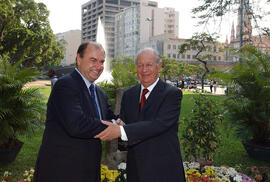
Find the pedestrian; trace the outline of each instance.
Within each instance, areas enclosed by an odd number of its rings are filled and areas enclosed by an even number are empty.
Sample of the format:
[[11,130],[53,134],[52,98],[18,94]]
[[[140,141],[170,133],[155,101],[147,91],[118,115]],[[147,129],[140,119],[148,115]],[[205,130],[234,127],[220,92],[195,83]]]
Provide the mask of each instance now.
[[48,72],[48,75],[51,80],[51,89],[52,89],[58,79],[58,78],[54,69],[50,69]]
[[185,81],[183,79],[181,82],[180,88],[183,89],[185,88]]
[[214,94],[216,94],[217,86],[217,82],[215,81],[213,82]]
[[190,79],[187,75],[186,80],[187,88],[189,91],[190,85]]
[[210,83],[210,91],[212,94],[213,90],[213,80],[211,80]]

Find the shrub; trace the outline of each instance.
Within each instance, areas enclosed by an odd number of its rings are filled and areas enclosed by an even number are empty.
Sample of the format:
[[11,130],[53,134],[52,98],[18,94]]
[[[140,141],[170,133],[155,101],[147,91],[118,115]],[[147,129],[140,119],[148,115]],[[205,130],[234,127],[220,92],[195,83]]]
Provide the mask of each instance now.
[[220,108],[214,100],[205,95],[201,94],[193,97],[194,101],[194,107],[189,117],[184,120],[185,125],[183,131],[181,142],[184,148],[184,152],[186,159],[198,161],[202,159],[206,161],[214,159],[213,158],[216,150],[219,143],[221,139],[221,136],[218,131],[218,122],[222,121],[223,119]]
[[0,126],[1,130],[0,135],[0,147],[8,148],[16,144],[18,134],[26,135],[30,135],[34,132],[36,127],[39,126],[44,119],[45,115],[45,109],[43,101],[43,97],[40,92],[38,88],[26,88],[24,87],[27,82],[34,80],[38,73],[27,68],[20,69],[21,61],[12,66],[6,59],[0,59]]

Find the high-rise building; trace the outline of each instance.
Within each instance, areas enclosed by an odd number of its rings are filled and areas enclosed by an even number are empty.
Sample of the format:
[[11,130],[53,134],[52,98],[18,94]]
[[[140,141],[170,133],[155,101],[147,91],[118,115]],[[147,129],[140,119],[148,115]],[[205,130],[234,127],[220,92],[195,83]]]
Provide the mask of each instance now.
[[119,13],[115,15],[115,55],[121,55],[130,56],[134,57],[138,51],[141,47],[140,44],[144,43],[149,41],[151,37],[160,35],[165,34],[170,37],[176,38],[178,34],[178,27],[179,13],[172,8],[158,8],[157,2],[142,0],[140,4],[125,9]]
[[58,40],[64,39],[66,41],[65,48],[64,57],[62,61],[61,60],[61,65],[63,66],[67,66],[73,64],[75,64],[76,54],[78,48],[81,43],[81,30],[72,30],[65,32],[56,34]]
[[81,35],[82,42],[91,41],[96,41],[97,35],[98,18],[100,17],[101,20],[104,26],[105,34],[105,38],[107,50],[106,56],[110,58],[114,58],[114,48],[115,26],[115,14],[119,13],[122,10],[127,7],[128,7],[140,4],[140,0],[90,0],[90,1],[82,5],[82,28],[81,26],[82,32],[82,37]]

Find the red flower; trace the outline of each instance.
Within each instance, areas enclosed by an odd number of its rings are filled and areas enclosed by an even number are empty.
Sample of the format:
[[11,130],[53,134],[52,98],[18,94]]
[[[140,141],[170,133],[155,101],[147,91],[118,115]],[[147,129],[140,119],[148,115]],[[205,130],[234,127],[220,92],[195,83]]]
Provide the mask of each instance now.
[[255,178],[256,180],[261,181],[263,179],[262,176],[263,175],[256,175]]
[[17,182],[26,182],[24,180],[20,180]]

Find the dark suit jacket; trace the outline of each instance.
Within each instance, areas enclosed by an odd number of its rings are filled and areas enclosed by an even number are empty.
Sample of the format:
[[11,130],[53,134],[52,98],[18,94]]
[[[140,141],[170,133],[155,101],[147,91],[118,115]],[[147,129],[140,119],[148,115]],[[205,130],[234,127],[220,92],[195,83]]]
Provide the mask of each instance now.
[[[101,140],[92,138],[106,128],[97,117],[92,100],[85,83],[76,70],[73,71],[73,72],[59,79],[54,86],[47,104],[47,112],[46,127],[44,132],[43,139],[37,159],[34,181],[39,182],[96,182],[100,181]],[[96,91],[101,111],[102,118],[105,120],[113,119],[115,117],[108,103],[106,94],[98,87],[96,87]]]
[[178,135],[178,123],[180,111],[182,95],[181,90],[166,83],[161,80],[159,80],[147,99],[140,113],[139,110],[139,102],[141,86],[137,85],[124,92],[121,105],[120,117],[126,124],[124,128],[128,138],[127,172],[127,176],[128,182],[181,182],[185,181],[184,171],[181,156]]

